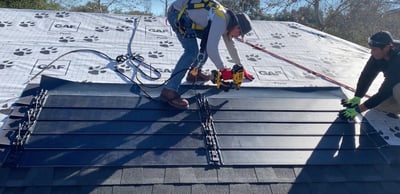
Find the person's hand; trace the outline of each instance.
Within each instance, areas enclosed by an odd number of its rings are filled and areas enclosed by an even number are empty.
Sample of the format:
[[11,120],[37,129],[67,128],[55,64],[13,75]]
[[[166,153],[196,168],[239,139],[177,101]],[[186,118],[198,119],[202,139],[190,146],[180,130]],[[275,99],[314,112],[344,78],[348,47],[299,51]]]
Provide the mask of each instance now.
[[361,99],[360,97],[354,97],[350,99],[343,99],[342,98],[341,103],[343,107],[352,108],[357,106],[360,105]]
[[246,69],[243,69],[244,77],[247,79],[251,81],[255,79],[253,75],[247,72]]
[[340,117],[346,119],[354,119],[360,112],[360,110],[358,106],[357,106],[353,108],[347,108],[340,111],[339,114]]

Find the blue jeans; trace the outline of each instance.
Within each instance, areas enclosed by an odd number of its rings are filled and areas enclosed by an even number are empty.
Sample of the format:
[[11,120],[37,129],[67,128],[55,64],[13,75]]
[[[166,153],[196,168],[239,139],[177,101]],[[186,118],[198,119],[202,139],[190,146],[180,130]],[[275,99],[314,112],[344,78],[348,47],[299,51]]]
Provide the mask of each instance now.
[[[196,37],[196,32],[191,28],[192,22],[184,13],[179,24],[178,18],[179,11],[172,8],[168,11],[167,19],[176,34],[179,41],[184,49],[184,51],[177,63],[174,69],[168,82],[166,83],[165,88],[178,92],[179,87],[181,84],[181,82],[187,71],[191,66],[198,54],[199,48]],[[180,34],[178,24],[183,25],[186,30],[185,30],[184,34]]]

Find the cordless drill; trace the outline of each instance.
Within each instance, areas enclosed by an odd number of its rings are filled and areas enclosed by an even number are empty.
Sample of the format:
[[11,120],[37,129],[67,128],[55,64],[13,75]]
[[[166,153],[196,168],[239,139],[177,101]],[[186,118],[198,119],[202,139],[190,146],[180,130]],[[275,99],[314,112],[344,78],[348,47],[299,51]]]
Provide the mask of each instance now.
[[[240,87],[243,81],[244,73],[244,69],[242,65],[235,64],[232,68],[231,70],[227,68],[220,71],[216,70],[211,71],[212,75],[212,79],[211,81],[215,84],[216,84],[218,89],[222,89],[226,91],[227,91],[231,88],[235,87],[237,90],[241,88]],[[233,81],[228,81],[228,80],[232,80]]]

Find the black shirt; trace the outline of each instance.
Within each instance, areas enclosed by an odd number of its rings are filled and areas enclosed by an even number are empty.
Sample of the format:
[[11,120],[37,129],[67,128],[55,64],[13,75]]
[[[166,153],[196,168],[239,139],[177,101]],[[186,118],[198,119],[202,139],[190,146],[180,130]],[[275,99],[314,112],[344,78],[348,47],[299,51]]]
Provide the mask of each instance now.
[[390,58],[388,61],[383,59],[381,60],[376,60],[371,56],[363,70],[360,76],[357,84],[357,88],[355,94],[355,96],[359,97],[363,97],[366,93],[374,80],[381,71],[384,75],[384,80],[377,93],[367,100],[364,104],[368,109],[374,108],[385,100],[392,96],[393,92],[393,87],[398,83],[400,83],[400,50],[398,49],[396,50],[392,50],[390,54]]

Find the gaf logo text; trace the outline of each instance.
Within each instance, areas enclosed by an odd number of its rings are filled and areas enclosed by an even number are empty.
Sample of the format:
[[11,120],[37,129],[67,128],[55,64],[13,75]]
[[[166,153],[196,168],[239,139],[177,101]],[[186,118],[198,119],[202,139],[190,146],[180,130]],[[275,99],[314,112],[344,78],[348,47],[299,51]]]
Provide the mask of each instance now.
[[53,22],[53,23],[50,28],[49,31],[66,32],[77,32],[79,29],[80,23],[67,22],[63,22],[57,21],[58,22]]

